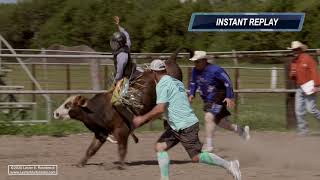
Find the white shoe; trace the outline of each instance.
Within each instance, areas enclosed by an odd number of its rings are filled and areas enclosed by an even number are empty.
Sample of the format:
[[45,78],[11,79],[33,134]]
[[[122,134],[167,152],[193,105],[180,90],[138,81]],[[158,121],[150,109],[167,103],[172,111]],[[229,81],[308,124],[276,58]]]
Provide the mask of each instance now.
[[233,160],[235,161],[231,161],[230,164],[229,168],[227,170],[231,173],[235,180],[241,180],[241,173],[239,167],[240,169],[239,161],[237,160]]
[[169,177],[168,176],[164,176],[159,179],[161,180],[169,180]]
[[243,130],[243,132],[242,137],[245,138],[243,139],[247,141],[250,140],[250,130],[249,126],[245,126]]
[[297,135],[300,136],[307,136],[309,134],[309,130],[304,130],[302,131],[298,131]]
[[109,143],[117,144],[118,143],[115,139],[114,141],[114,136],[113,135],[109,135],[107,138],[107,141],[111,142]]
[[204,145],[202,149],[203,152],[213,152],[213,149],[215,149],[211,146]]

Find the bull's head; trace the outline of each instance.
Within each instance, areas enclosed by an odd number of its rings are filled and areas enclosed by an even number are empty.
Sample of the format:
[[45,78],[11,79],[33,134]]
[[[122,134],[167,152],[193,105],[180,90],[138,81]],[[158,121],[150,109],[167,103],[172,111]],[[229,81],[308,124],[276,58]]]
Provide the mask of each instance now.
[[81,108],[88,112],[90,112],[90,110],[86,107],[88,102],[88,100],[86,97],[79,95],[74,95],[76,96],[71,96],[65,100],[65,102],[57,108],[54,112],[54,118],[57,119],[70,119],[70,111]]

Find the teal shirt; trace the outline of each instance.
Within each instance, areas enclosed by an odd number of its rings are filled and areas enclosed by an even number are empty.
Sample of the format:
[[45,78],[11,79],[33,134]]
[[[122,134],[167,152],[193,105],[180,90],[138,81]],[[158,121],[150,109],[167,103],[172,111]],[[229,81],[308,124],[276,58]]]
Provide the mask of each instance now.
[[182,130],[191,126],[198,122],[198,119],[194,113],[189,102],[184,85],[182,82],[167,75],[166,75],[161,78],[156,87],[157,100],[157,104],[163,103],[167,103],[168,122],[171,128],[177,131]]

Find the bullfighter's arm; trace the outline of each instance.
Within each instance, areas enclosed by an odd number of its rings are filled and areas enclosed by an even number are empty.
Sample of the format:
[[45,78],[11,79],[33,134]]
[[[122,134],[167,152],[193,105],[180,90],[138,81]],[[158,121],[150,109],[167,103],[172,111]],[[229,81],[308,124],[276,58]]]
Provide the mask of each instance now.
[[235,104],[233,98],[234,100],[234,94],[232,86],[232,84],[231,80],[229,76],[225,71],[224,69],[220,68],[215,72],[215,77],[221,81],[224,82],[224,85],[226,89],[226,97],[223,102],[226,102],[228,108],[230,108],[234,107]]
[[196,70],[195,69],[194,67],[192,70],[192,77],[190,81],[189,88],[189,96],[191,96],[195,97],[197,88],[198,88],[197,80],[197,76],[198,74]]
[[140,116],[135,116],[133,120],[133,124],[134,124],[136,128],[141,126],[146,123],[156,118],[157,117],[158,117],[163,113],[165,112],[166,108],[166,103],[160,103],[158,104],[150,111],[144,115]]
[[234,99],[234,94],[231,80],[228,74],[221,68],[216,72],[215,73],[215,77],[221,81],[224,82],[224,85],[226,89],[226,98],[232,99],[233,97]]
[[197,73],[194,67],[192,70],[192,76],[189,86],[189,91],[188,98],[190,103],[191,103],[196,94],[196,91],[198,87],[197,80]]

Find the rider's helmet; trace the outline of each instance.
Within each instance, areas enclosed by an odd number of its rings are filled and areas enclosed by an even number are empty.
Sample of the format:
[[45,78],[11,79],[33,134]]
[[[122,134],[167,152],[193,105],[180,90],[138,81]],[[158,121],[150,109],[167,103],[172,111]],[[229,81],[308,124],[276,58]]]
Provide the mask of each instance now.
[[116,51],[122,47],[124,47],[126,44],[126,37],[124,33],[120,32],[115,32],[110,39],[110,45],[112,50],[115,51]]

